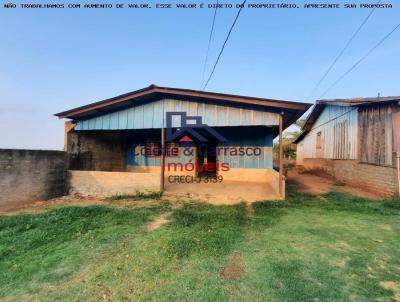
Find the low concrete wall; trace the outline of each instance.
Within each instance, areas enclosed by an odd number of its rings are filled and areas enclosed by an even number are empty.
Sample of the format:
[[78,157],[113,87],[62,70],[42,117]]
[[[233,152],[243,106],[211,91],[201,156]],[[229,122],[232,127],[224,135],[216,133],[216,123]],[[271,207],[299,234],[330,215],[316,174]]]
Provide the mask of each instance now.
[[360,163],[356,160],[338,160],[316,159],[304,159],[302,167],[307,170],[314,171],[322,171],[332,176],[336,179],[346,183],[352,186],[360,187],[385,197],[395,197],[397,194],[397,172],[395,167],[382,166]]
[[0,206],[10,206],[19,205],[38,200],[44,200],[55,197],[65,195],[66,191],[66,182],[65,153],[61,151],[27,150],[7,149],[0,149]]
[[272,169],[267,169],[245,168],[231,168],[227,171],[219,171],[218,174],[223,176],[227,180],[241,181],[258,182],[274,182],[274,172],[277,172]]
[[[279,195],[279,173],[273,169],[266,169],[244,168],[232,168],[227,171],[220,171],[219,174],[223,176],[224,180],[239,181],[245,182],[268,183],[273,190],[275,194]],[[285,192],[285,181],[283,181],[283,192]]]
[[[219,171],[217,175],[222,175],[224,180],[232,181],[236,181],[254,183],[267,183],[273,190],[272,194],[279,195],[279,173],[273,169],[240,168],[231,168],[227,171]],[[157,166],[127,166],[127,171],[131,172],[140,173],[152,173],[159,177],[161,167]],[[166,182],[168,181],[167,178],[168,175],[188,175],[195,176],[195,171],[168,171],[166,166],[165,176],[166,174]],[[283,181],[283,192],[285,192],[285,181]]]
[[160,190],[160,177],[159,173],[150,173],[118,172],[90,171],[86,171],[68,170],[69,178],[69,194],[75,194],[83,196],[109,196],[123,194],[134,194],[139,191],[141,192],[158,191]]

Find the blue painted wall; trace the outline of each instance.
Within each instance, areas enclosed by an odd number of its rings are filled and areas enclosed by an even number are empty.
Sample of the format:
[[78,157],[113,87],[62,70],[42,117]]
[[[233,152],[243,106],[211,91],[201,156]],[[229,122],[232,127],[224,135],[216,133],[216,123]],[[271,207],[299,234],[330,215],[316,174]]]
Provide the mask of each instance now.
[[[191,116],[198,116],[202,117],[202,122],[210,126],[216,126],[220,127],[227,126],[274,126],[278,125],[279,114],[270,112],[266,109],[259,108],[255,109],[251,106],[240,106],[226,105],[171,99],[164,99],[139,105],[111,113],[107,113],[100,116],[80,121],[79,120],[74,130],[114,130],[137,129],[158,129],[166,126],[165,120],[166,112],[185,112]],[[178,120],[173,120],[173,127],[180,127],[181,125]]]
[[267,127],[242,127],[238,128],[225,128],[218,131],[229,141],[218,145],[222,147],[235,147],[236,150],[241,147],[246,148],[250,148],[250,151],[256,151],[256,148],[261,149],[261,154],[256,156],[255,155],[247,156],[230,156],[228,151],[227,156],[223,153],[218,159],[222,162],[227,162],[231,168],[273,168],[273,155],[272,151],[273,143],[273,136],[272,129]]
[[[217,127],[216,130],[228,140],[228,142],[218,144],[218,147],[222,148],[227,147],[234,147],[229,149],[220,149],[218,159],[220,163],[227,162],[230,168],[253,168],[272,169],[273,165],[272,149],[273,143],[273,138],[272,129],[268,127]],[[128,150],[128,160],[127,164],[130,166],[160,166],[160,157],[146,157],[142,155],[134,155],[139,153],[139,148],[144,148],[144,142],[138,142],[132,141]],[[195,160],[195,156],[186,155],[181,152],[179,157],[166,157],[166,163],[172,162],[186,164],[190,159],[194,164]],[[261,155],[251,155],[237,156],[231,155],[231,150],[239,150],[240,147],[244,148],[249,148],[250,151],[260,151]],[[134,145],[137,148],[134,150]]]
[[[161,157],[147,157],[140,154],[141,149],[145,148],[145,143],[138,143],[140,144],[132,143],[128,149],[127,164],[129,166],[160,166],[161,162]],[[183,151],[179,152],[179,157],[170,157],[166,156],[166,164],[171,163],[180,163],[184,164],[191,160],[194,164],[195,160],[194,152],[192,156],[187,154],[185,155]]]

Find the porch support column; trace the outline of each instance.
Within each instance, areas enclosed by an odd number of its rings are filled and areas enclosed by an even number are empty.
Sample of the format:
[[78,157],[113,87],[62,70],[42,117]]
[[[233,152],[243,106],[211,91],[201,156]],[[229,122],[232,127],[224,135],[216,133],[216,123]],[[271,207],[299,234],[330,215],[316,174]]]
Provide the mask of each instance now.
[[160,190],[161,192],[164,191],[164,184],[165,166],[165,128],[161,128],[161,167],[160,186]]
[[283,192],[283,114],[282,112],[279,116],[279,194],[282,199],[284,195]]

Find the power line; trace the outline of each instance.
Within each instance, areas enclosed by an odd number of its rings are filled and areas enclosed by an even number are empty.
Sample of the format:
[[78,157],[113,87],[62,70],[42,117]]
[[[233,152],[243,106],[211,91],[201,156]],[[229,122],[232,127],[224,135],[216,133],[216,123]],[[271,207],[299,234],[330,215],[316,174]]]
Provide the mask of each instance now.
[[315,130],[341,117],[353,111],[358,109],[357,107],[353,107],[353,108],[341,114],[336,116],[321,124],[311,129],[310,130],[307,134],[310,133]]
[[389,33],[374,46],[362,57],[354,64],[344,73],[318,98],[322,98],[327,93],[335,86],[347,75],[353,70],[363,61],[376,49],[387,39],[400,27],[400,23],[394,27]]
[[[343,116],[353,111],[358,109],[357,107],[353,107],[353,108],[341,114],[336,116],[321,124],[309,130],[306,134],[307,135],[308,135],[320,127],[321,127]],[[304,129],[299,135],[299,136],[303,134],[304,133]]]
[[[329,67],[315,86],[312,91],[310,96],[318,89],[320,85],[324,80],[336,64],[340,58],[344,53],[352,42],[363,27],[367,22],[377,7],[375,5],[374,7],[359,26],[347,42],[344,47],[336,57]],[[378,4],[382,1],[380,0],[376,3]]]
[[204,63],[202,75],[202,79],[200,85],[200,86],[203,84],[204,80],[205,72],[208,60],[209,52],[212,39],[214,28],[216,17],[218,6],[218,0],[217,0],[216,5],[214,12],[211,29],[210,32],[207,49]]
[[247,1],[248,0],[244,0],[240,7],[238,12],[233,23],[230,28],[227,36],[223,44],[216,61],[210,74],[203,88],[204,91],[205,89],[209,83],[213,75],[217,65],[223,52],[227,42],[228,41],[232,31],[237,21],[244,6]]

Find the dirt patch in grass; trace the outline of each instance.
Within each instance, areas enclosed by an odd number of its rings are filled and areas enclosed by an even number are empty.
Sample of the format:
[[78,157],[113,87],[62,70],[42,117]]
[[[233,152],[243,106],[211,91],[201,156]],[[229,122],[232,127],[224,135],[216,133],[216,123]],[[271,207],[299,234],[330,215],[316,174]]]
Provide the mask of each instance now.
[[115,208],[136,208],[151,207],[159,205],[164,201],[159,200],[155,200],[147,199],[146,200],[142,200],[128,201],[130,200],[122,201],[114,201],[111,203],[107,203],[107,207],[108,206]]
[[384,289],[392,291],[394,294],[393,299],[396,301],[400,302],[400,283],[395,282],[391,281],[383,281],[379,283]]
[[288,175],[287,179],[295,182],[299,184],[300,190],[306,193],[314,194],[316,195],[323,194],[327,193],[331,191],[335,180],[309,173],[299,173],[294,169],[288,171]]
[[335,249],[346,250],[351,250],[352,247],[351,246],[347,241],[341,240],[336,241],[333,245],[333,246]]
[[229,261],[227,266],[220,271],[219,274],[220,278],[224,279],[233,280],[240,279],[245,273],[245,265],[243,260],[241,256],[237,255],[230,257]]
[[[172,214],[172,212],[166,212],[168,213],[164,213],[156,217],[147,225],[147,228],[149,231],[153,231],[161,227],[161,226],[170,222],[170,218]],[[169,201],[171,210],[175,210],[181,208],[182,208],[183,204],[180,200],[177,201],[171,201],[170,203]]]
[[162,194],[164,194],[160,191],[154,192],[142,192],[138,191],[134,194],[128,194],[116,195],[110,196],[105,198],[106,201],[113,201],[128,200],[132,201],[133,200],[141,200],[150,199],[157,200],[161,199]]
[[158,216],[147,225],[147,229],[150,231],[153,231],[159,228],[163,225],[171,221],[169,219],[172,213],[170,212],[168,213],[164,213]]
[[39,213],[44,211],[50,208],[61,206],[87,206],[104,204],[104,202],[101,198],[91,197],[70,196],[64,196],[55,198],[48,200],[40,200],[18,206],[19,205],[13,205],[5,207],[0,207],[0,215],[12,215],[28,213]]
[[382,224],[378,225],[379,228],[383,230],[392,231],[392,229],[391,225],[387,224]]
[[333,191],[349,193],[355,196],[361,197],[369,199],[379,200],[383,197],[373,192],[371,192],[361,187],[350,186],[340,181],[336,180],[329,175],[318,171],[314,172],[300,173],[294,169],[288,170],[288,175],[287,179],[294,182],[298,183],[301,191],[307,193],[318,195],[327,193]]
[[[69,196],[65,196],[59,197],[44,201],[36,201],[20,206],[4,207],[0,207],[0,215],[11,215],[35,213],[40,213],[50,209],[65,206],[79,206],[83,207],[95,205],[101,205],[114,208],[138,208],[158,206],[164,200],[156,199],[147,199],[149,198],[133,200],[125,199],[112,201],[99,197],[93,197]],[[169,202],[172,208],[176,208],[181,206],[180,202]]]
[[248,217],[249,218],[254,216],[254,209],[252,205],[252,203],[246,203],[246,217]]
[[333,264],[333,265],[338,268],[344,268],[348,265],[347,264],[348,259],[342,259],[338,261],[335,261]]

